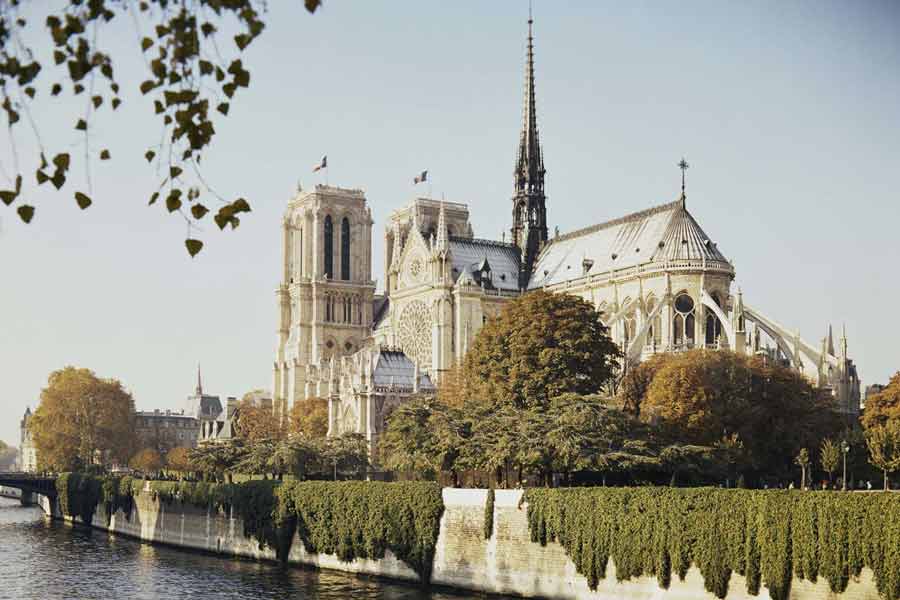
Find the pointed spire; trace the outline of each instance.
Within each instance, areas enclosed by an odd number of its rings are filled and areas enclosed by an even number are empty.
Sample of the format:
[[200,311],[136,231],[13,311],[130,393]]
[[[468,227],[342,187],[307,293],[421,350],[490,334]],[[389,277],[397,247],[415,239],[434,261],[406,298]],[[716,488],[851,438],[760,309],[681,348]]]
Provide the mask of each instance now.
[[827,351],[829,355],[834,356],[835,354],[835,349],[833,337],[832,326],[830,323],[828,327],[827,340]]
[[395,219],[393,223],[393,240],[391,262],[391,270],[398,270],[400,265],[400,257],[402,250],[402,235],[399,220]]
[[449,243],[446,223],[445,208],[443,196],[442,196],[439,213],[438,223],[437,227],[436,248],[438,252],[445,252],[449,247]]
[[529,13],[528,26],[527,57],[525,68],[525,76],[523,106],[523,119],[516,168],[515,189],[517,194],[543,193],[544,169],[537,125],[534,71],[533,20]]
[[195,391],[195,396],[201,396],[203,395],[200,363],[198,361],[197,374],[197,385]]
[[839,357],[843,360],[846,360],[848,356],[848,346],[846,332],[846,326],[844,323],[842,326],[842,332],[840,340],[841,352],[841,356]]

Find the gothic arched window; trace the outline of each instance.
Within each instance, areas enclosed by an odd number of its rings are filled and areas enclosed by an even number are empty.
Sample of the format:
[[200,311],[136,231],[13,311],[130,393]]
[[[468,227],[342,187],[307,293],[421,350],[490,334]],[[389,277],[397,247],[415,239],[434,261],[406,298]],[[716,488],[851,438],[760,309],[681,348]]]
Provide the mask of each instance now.
[[675,298],[674,306],[676,314],[673,320],[673,340],[676,345],[687,344],[689,347],[694,345],[695,338],[695,330],[694,301],[688,294],[682,293]]
[[350,226],[349,221],[345,216],[341,223],[341,280],[350,280]]
[[327,279],[333,279],[333,224],[331,216],[327,215],[325,219],[324,228],[324,238],[323,242],[324,250],[324,273]]

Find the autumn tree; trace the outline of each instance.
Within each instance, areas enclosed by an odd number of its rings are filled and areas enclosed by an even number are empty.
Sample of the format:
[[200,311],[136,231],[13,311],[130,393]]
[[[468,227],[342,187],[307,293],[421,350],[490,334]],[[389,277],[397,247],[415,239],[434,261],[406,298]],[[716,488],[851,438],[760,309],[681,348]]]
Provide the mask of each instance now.
[[886,424],[872,426],[867,429],[865,435],[871,464],[883,472],[884,490],[889,491],[889,474],[900,470],[900,421],[890,420]]
[[129,466],[135,470],[147,474],[157,473],[162,469],[163,461],[159,453],[155,448],[145,448],[133,456],[129,462]]
[[188,454],[188,459],[198,472],[203,473],[205,477],[218,481],[225,480],[230,483],[233,479],[233,475],[236,471],[236,467],[246,455],[246,448],[242,439],[234,438],[222,441],[201,443],[198,447],[190,450]]
[[[120,88],[115,69],[117,57],[99,44],[111,36],[102,33],[117,23],[139,31],[134,52],[143,55],[147,70],[136,92],[152,99],[152,110],[163,132],[151,140],[144,156],[160,180],[156,190],[147,190],[150,205],[160,201],[169,213],[178,213],[188,224],[187,250],[193,257],[204,245],[190,233],[212,211],[212,219],[220,229],[238,227],[240,214],[251,211],[246,199],[227,200],[213,190],[202,175],[201,162],[216,136],[215,122],[225,118],[241,92],[250,86],[251,74],[239,55],[265,32],[264,0],[202,0],[177,4],[164,0],[143,0],[133,3],[122,0],[70,0],[55,4],[26,0],[0,1],[0,106],[6,115],[15,171],[11,176],[8,189],[0,191],[0,200],[7,206],[15,204],[20,219],[29,224],[36,210],[26,199],[32,180],[62,190],[81,155],[86,171],[84,186],[69,193],[81,210],[91,206],[91,160],[96,156],[101,162],[113,159],[113,153],[91,137],[97,125],[95,118],[105,112],[110,120],[127,93]],[[41,116],[34,106],[38,95],[70,96],[80,101],[72,102],[71,126],[80,153],[70,154],[69,145],[55,149],[42,145]],[[12,132],[20,129],[34,138],[36,156],[19,156]],[[303,0],[307,11],[314,12],[322,0]],[[53,55],[52,65],[41,57]]]
[[169,450],[165,457],[165,468],[182,473],[190,472],[196,470],[190,460],[190,452],[188,448],[179,446]]
[[263,401],[255,391],[247,394],[243,397],[237,408],[236,425],[236,431],[237,435],[248,442],[253,442],[264,439],[278,439],[283,437],[283,429],[279,417],[275,413],[271,401]]
[[116,379],[99,379],[91,370],[68,367],[51,373],[47,387],[42,390],[39,404],[30,422],[30,428],[37,451],[39,464],[44,468],[59,471],[75,470],[88,465],[114,462],[125,464],[132,455],[134,440],[134,400]]
[[822,443],[820,450],[820,463],[823,470],[829,474],[829,483],[833,482],[833,473],[837,470],[841,457],[841,449],[839,445],[835,443],[832,439],[826,438]]
[[312,438],[324,438],[328,430],[328,403],[326,399],[313,397],[303,400],[295,401],[289,412],[289,421],[290,433],[299,434]]
[[876,426],[884,425],[889,421],[900,421],[900,370],[891,377],[887,386],[881,391],[866,399],[865,408],[861,417],[861,422],[866,429]]
[[519,408],[546,407],[551,398],[567,393],[588,394],[596,393],[613,375],[620,353],[600,319],[600,315],[591,303],[574,296],[533,290],[506,304],[498,317],[488,320],[478,333],[464,360],[463,374],[466,384],[466,397]]
[[713,351],[696,350],[667,356],[654,375],[641,408],[642,419],[659,424],[661,434],[673,442],[711,446],[720,445],[723,439],[736,434],[743,445],[744,463],[739,468],[753,471],[762,476],[784,477],[789,475],[791,467],[790,460],[803,447],[818,447],[822,439],[833,435],[841,428],[841,419],[832,409],[827,399],[816,392],[802,374],[758,357],[750,357],[723,350]]
[[641,417],[641,405],[657,372],[666,362],[668,354],[655,354],[647,360],[640,363],[627,370],[623,376],[618,390],[617,399],[622,409],[635,417]]

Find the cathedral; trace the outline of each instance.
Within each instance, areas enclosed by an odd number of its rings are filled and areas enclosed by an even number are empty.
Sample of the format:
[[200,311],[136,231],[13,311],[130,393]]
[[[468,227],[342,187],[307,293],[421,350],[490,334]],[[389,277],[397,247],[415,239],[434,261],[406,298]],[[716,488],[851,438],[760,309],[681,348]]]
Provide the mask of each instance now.
[[812,345],[744,301],[741,291],[731,288],[736,273],[732,264],[689,211],[683,177],[681,193],[674,201],[578,230],[549,236],[545,188],[545,171],[537,123],[532,25],[529,18],[522,122],[514,168],[509,242],[475,238],[467,205],[421,197],[392,212],[385,226],[384,291],[379,295],[372,277],[372,217],[364,191],[324,185],[300,192],[288,203],[283,222],[283,276],[277,293],[279,312],[278,342],[274,365],[274,403],[281,412],[311,396],[329,399],[329,436],[349,432],[363,433],[373,448],[391,410],[414,394],[433,392],[443,373],[462,358],[479,329],[511,299],[535,288],[580,296],[596,306],[628,361],[637,362],[658,352],[676,352],[691,348],[728,349],[743,353],[761,353],[803,372],[813,384],[833,394],[836,410],[852,414],[859,411],[859,379],[843,331],[836,348],[830,325],[820,344]]

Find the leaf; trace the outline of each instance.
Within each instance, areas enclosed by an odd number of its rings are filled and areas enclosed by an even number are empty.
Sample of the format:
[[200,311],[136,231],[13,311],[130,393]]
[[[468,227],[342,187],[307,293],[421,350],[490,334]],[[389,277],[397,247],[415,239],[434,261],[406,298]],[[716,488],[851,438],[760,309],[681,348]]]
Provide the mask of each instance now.
[[57,170],[53,176],[50,180],[51,182],[57,190],[61,189],[65,183],[66,178],[62,170]]
[[63,52],[59,50],[55,50],[53,54],[55,65],[59,65],[66,61],[66,56]]
[[108,149],[103,149],[100,154],[100,159],[103,160],[109,160],[111,157],[110,153]]
[[236,85],[232,83],[227,83],[222,86],[223,92],[230,98],[232,98],[236,89]]
[[159,196],[159,192],[154,192],[151,196],[148,206],[154,204],[157,200]]
[[4,204],[8,206],[15,200],[18,195],[15,191],[11,190],[2,190],[0,193],[0,199]]
[[243,198],[239,198],[231,204],[234,213],[251,212],[250,204]]
[[152,44],[154,43],[152,39],[148,37],[144,37],[141,42],[141,47],[142,51],[145,51],[154,45]]
[[86,195],[81,192],[76,191],[74,195],[79,208],[83,210],[87,208],[92,204],[92,200]]
[[96,95],[92,97],[92,102],[95,109],[100,107],[102,104],[103,100],[102,96],[98,95]]
[[53,96],[57,96],[62,90],[62,85],[58,83],[54,83],[51,89],[51,95]]
[[196,204],[191,207],[191,213],[194,218],[198,220],[202,219],[209,211],[204,205],[200,204]]
[[200,252],[203,247],[203,242],[199,240],[193,239],[186,239],[185,244],[188,252],[191,257],[193,257]]
[[158,100],[154,100],[155,114],[159,114],[165,112],[165,108],[162,103]]
[[174,179],[178,177],[183,171],[180,167],[176,166],[172,166],[171,168],[170,166],[170,178]]
[[111,103],[113,110],[117,109],[120,104],[121,104],[121,100],[120,99],[116,97],[111,102]]
[[145,95],[151,91],[156,85],[154,81],[150,80],[146,80],[140,84],[140,91]]
[[250,44],[252,40],[250,36],[246,34],[239,34],[234,36],[235,42],[239,50],[243,51],[246,47],[246,46]]
[[70,157],[69,153],[59,153],[51,160],[57,169],[64,171],[68,170],[70,165]]
[[78,95],[83,92],[85,88],[82,84],[75,84],[73,88],[74,94]]
[[39,168],[36,172],[36,179],[39,186],[46,182],[50,180],[49,176],[41,170]]
[[314,13],[317,8],[321,5],[321,0],[304,0],[305,7],[310,13]]
[[22,205],[18,207],[17,212],[21,219],[27,224],[32,220],[35,210],[33,206],[29,205]]
[[87,124],[85,120],[83,119],[79,119],[75,127],[76,130],[86,131],[87,129]]
[[227,116],[229,109],[229,103],[223,102],[224,103],[220,103],[217,107],[217,110],[222,114]]
[[28,86],[30,87],[26,87],[24,91],[25,91],[26,95],[33,99],[35,95],[36,91],[34,87]]
[[208,75],[213,74],[214,68],[211,62],[206,60],[200,60],[199,63],[200,71],[202,75]]
[[148,150],[144,155],[146,159],[148,162],[152,162],[152,161],[156,155],[156,153],[152,150]]
[[177,189],[172,189],[166,199],[166,205],[167,209],[170,213],[176,211],[182,206],[182,202],[180,198],[181,190]]

